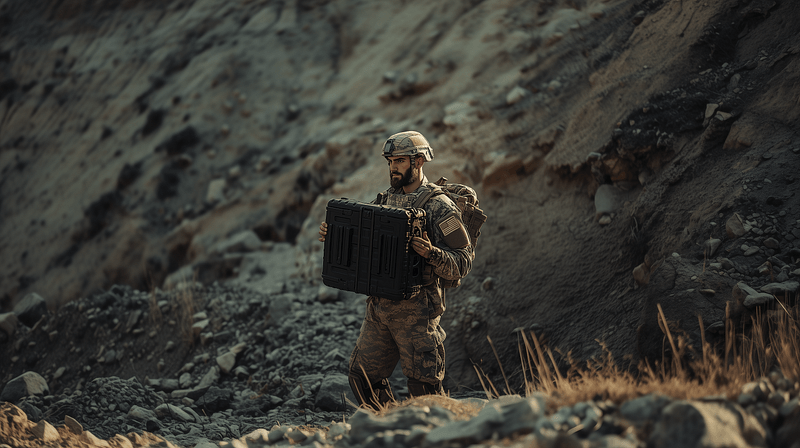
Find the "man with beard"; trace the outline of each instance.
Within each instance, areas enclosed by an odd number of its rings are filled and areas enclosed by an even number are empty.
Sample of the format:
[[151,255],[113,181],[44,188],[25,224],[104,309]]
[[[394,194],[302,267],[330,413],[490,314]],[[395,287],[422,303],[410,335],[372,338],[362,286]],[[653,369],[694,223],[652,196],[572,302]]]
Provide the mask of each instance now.
[[[441,317],[446,308],[444,280],[457,280],[466,276],[471,269],[474,253],[458,207],[442,190],[427,180],[422,167],[433,159],[433,150],[423,135],[415,131],[405,131],[393,135],[385,142],[382,153],[388,162],[391,188],[380,194],[373,203],[392,206],[424,208],[426,215],[426,229],[421,237],[412,237],[411,246],[427,262],[419,292],[412,294],[407,300],[397,301],[372,296],[368,297],[366,313],[357,342],[349,360],[349,383],[360,404],[377,409],[394,399],[388,379],[400,360],[403,372],[407,379],[408,392],[412,396],[441,393],[445,369],[445,352],[443,344],[446,335],[440,324]],[[327,234],[327,223],[320,224],[320,241],[324,241]]]

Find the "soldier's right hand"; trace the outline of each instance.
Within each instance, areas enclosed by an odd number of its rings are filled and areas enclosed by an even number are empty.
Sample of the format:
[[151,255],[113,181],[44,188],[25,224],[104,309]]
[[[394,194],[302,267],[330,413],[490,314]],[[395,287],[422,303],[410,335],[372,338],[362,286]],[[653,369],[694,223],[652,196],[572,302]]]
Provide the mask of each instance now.
[[320,236],[319,240],[320,242],[324,242],[327,234],[327,224],[326,222],[322,222],[319,228],[319,232]]

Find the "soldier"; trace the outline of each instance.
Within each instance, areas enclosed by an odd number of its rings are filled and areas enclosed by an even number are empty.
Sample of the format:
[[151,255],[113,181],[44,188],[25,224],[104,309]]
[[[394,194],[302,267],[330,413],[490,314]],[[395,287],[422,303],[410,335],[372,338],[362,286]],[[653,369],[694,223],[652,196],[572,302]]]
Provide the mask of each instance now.
[[[382,153],[389,165],[391,188],[380,194],[373,203],[392,206],[424,208],[427,217],[426,230],[421,237],[413,237],[411,247],[427,261],[422,285],[418,293],[401,302],[373,296],[368,297],[366,313],[357,342],[349,360],[349,383],[359,403],[376,409],[392,400],[393,396],[388,379],[400,359],[407,382],[409,394],[413,396],[441,393],[445,369],[445,352],[443,344],[446,335],[439,322],[446,307],[443,280],[457,280],[466,276],[471,269],[474,253],[458,208],[446,194],[435,194],[436,186],[428,181],[423,172],[423,165],[433,159],[433,150],[423,135],[415,131],[407,131],[391,135],[384,144]],[[324,241],[327,234],[327,222],[320,225],[320,241]]]

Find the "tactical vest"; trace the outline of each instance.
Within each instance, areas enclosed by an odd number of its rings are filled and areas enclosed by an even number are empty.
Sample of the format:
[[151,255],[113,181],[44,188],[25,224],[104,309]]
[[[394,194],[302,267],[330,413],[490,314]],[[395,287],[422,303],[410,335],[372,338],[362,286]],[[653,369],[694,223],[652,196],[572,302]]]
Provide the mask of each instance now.
[[[377,204],[408,208],[423,208],[428,201],[435,196],[445,194],[456,204],[461,214],[461,220],[469,236],[473,260],[475,250],[480,233],[480,229],[487,219],[487,215],[478,207],[479,203],[475,190],[465,185],[456,183],[448,183],[446,178],[442,177],[434,184],[428,183],[420,186],[415,192],[407,194],[400,194],[390,193],[390,190],[380,193],[376,199]],[[426,286],[432,283],[436,278],[431,265],[426,265],[423,276],[423,285]],[[439,279],[441,286],[445,288],[453,288],[460,286],[460,279],[452,280]]]

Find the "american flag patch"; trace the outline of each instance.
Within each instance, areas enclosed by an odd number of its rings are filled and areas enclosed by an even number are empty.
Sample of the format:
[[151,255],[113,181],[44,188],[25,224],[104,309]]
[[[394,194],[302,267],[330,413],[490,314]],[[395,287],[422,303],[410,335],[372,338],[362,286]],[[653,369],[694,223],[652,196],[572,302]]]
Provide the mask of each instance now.
[[445,237],[449,235],[456,230],[459,229],[460,225],[458,218],[454,215],[438,224]]

